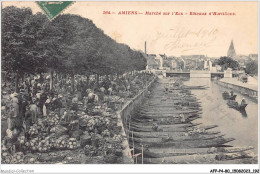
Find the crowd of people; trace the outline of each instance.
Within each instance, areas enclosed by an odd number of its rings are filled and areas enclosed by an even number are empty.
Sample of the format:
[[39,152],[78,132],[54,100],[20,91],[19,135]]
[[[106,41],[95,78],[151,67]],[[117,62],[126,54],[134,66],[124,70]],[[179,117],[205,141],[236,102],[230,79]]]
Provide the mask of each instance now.
[[[57,113],[58,120],[64,119],[65,114],[64,113],[72,111],[75,113],[76,117],[78,112],[83,112],[89,115],[94,115],[92,111],[96,108],[105,106],[106,108],[110,107],[114,110],[119,109],[110,103],[119,103],[123,104],[126,99],[132,98],[136,95],[154,78],[153,74],[145,72],[132,72],[119,76],[102,76],[97,79],[96,76],[89,77],[76,75],[73,79],[69,77],[58,76],[54,75],[53,81],[50,80],[50,76],[31,76],[26,78],[20,83],[18,85],[19,92],[13,92],[14,89],[10,83],[2,83],[2,137],[1,135],[2,140],[7,140],[15,134],[19,135],[20,132],[28,132],[29,128],[38,123],[38,119],[49,117],[50,113]],[[49,84],[53,82],[53,87]],[[70,120],[70,117],[65,119]],[[3,123],[7,123],[4,126]]]
[[8,119],[15,120],[13,124],[7,127],[11,130],[15,128],[20,129],[22,128],[22,123],[30,120],[32,124],[37,122],[37,118],[47,116],[50,111],[58,110],[62,112],[65,110],[73,110],[77,111],[79,102],[83,103],[84,106],[95,103],[106,103],[105,98],[106,95],[114,95],[122,97],[134,97],[142,87],[150,81],[151,74],[144,73],[128,73],[120,77],[113,77],[105,76],[98,81],[94,78],[90,79],[80,76],[75,77],[74,82],[74,90],[72,86],[72,78],[70,77],[65,78],[56,76],[53,81],[54,85],[53,89],[50,88],[50,76],[32,76],[27,78],[22,82],[18,84],[19,92],[8,93],[6,89],[9,89],[5,82],[2,86],[2,109],[3,115],[8,117]]

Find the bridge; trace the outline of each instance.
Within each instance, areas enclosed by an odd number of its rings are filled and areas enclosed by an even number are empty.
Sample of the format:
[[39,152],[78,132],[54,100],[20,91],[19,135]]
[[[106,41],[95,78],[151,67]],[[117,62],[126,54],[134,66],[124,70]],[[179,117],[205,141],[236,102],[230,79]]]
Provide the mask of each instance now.
[[218,77],[223,78],[224,76],[224,72],[218,72],[200,71],[194,72],[196,71],[190,72],[180,72],[166,71],[166,77],[184,76],[187,77],[198,77],[211,78]]
[[230,77],[230,78],[238,76],[239,74],[243,74],[245,72],[241,71],[229,71],[219,72],[215,72],[200,70],[182,71],[163,70],[153,70],[153,72],[159,75],[161,74],[162,75],[168,77],[176,77],[178,76],[189,77],[193,78],[191,77],[211,78],[217,77],[221,78],[226,77]]

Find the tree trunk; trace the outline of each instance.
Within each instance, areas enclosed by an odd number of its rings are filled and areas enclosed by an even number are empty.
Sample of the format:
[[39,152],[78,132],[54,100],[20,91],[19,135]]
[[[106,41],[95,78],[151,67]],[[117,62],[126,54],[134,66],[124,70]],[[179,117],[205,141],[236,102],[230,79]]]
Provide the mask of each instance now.
[[21,75],[22,79],[22,82],[24,82],[25,77],[25,73],[23,73],[22,77]]
[[113,81],[114,79],[114,77],[112,73],[110,76],[110,80]]
[[71,74],[72,80],[72,88],[73,94],[75,90],[74,81],[75,81],[74,77],[74,73]]
[[15,78],[15,92],[18,93],[19,92],[18,89],[19,77],[19,73],[16,73]]
[[87,88],[89,88],[89,75],[87,75]]
[[50,74],[50,90],[53,90],[53,69],[51,69]]
[[58,83],[59,79],[58,78],[58,73],[56,71],[55,76],[55,84]]
[[42,73],[40,73],[40,81],[41,83],[45,80],[42,78],[44,78]]
[[100,75],[98,73],[96,77],[97,77],[96,81],[97,79],[97,84],[99,87],[99,81]]

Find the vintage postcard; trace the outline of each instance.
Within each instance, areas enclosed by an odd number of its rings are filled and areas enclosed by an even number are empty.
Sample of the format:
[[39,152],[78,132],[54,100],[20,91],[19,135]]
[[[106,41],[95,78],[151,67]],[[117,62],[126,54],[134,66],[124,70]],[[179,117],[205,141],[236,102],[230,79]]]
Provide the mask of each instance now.
[[[258,1],[170,1],[166,2],[154,1],[119,2],[57,1],[2,1],[1,6],[1,154],[2,173],[13,173],[15,164],[23,164],[26,168],[20,169],[20,173],[35,173],[50,170],[53,164],[63,164],[59,172],[66,173],[74,166],[67,170],[66,164],[79,164],[76,172],[87,172],[79,167],[94,164],[149,164],[136,166],[149,168],[153,164],[167,164],[173,173],[180,169],[174,166],[181,164],[182,171],[186,171],[190,164],[219,164],[219,167],[210,168],[205,172],[216,173],[259,173],[258,160],[258,36]],[[224,164],[237,164],[239,168],[223,169]],[[50,168],[42,166],[38,168],[33,164],[44,164]],[[255,168],[248,168],[240,164],[250,164]]]

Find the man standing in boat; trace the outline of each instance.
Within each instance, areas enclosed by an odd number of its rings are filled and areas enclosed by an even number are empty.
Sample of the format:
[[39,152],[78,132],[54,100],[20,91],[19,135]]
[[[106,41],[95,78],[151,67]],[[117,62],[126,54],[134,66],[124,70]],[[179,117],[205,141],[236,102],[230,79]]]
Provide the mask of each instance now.
[[230,93],[231,96],[229,97],[233,97],[234,94],[232,90]]
[[243,98],[241,102],[241,106],[243,106],[247,104],[245,99]]

